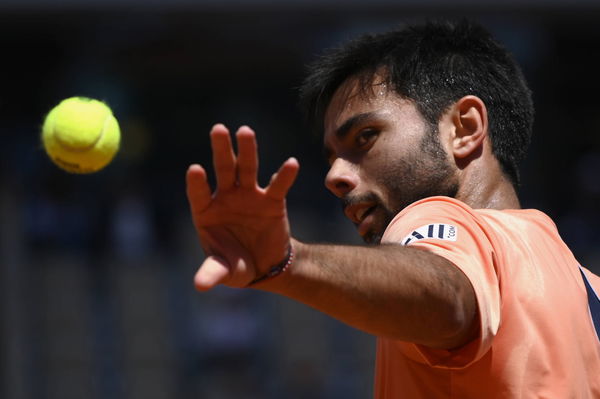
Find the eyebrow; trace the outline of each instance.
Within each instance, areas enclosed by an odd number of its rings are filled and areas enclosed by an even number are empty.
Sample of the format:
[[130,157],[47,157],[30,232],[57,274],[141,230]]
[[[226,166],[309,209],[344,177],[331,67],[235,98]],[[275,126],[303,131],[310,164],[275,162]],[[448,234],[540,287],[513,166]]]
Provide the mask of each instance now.
[[343,140],[355,126],[366,122],[373,119],[377,116],[377,112],[366,112],[364,113],[357,114],[349,118],[340,126],[335,130],[335,135],[338,140]]
[[[359,125],[374,119],[377,117],[378,113],[374,111],[370,112],[366,112],[357,114],[349,118],[341,125],[335,130],[335,137],[340,141],[345,139],[355,126]],[[328,159],[331,154],[331,149],[324,145],[323,152],[325,159]]]

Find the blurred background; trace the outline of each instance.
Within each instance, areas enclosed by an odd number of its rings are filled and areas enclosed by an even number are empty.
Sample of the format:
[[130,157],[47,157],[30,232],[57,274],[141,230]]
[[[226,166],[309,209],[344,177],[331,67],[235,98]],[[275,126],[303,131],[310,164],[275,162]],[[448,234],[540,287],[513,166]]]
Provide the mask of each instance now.
[[[0,0],[0,397],[9,399],[262,398],[370,398],[373,378],[374,339],[294,302],[270,294],[222,288],[206,293],[195,292],[191,279],[203,257],[188,214],[184,183],[186,167],[196,161],[211,167],[208,132],[213,123],[223,122],[233,129],[244,123],[256,128],[259,140],[263,184],[288,156],[298,157],[302,172],[288,199],[293,234],[305,241],[359,243],[353,226],[344,219],[338,204],[322,185],[326,170],[318,141],[310,135],[295,101],[307,64],[325,49],[366,32],[375,32],[430,17],[473,17],[485,25],[517,56],[534,92],[537,120],[530,154],[523,166],[522,204],[548,212],[582,264],[600,273],[600,78],[597,52],[600,48],[600,3],[593,1],[458,1],[450,8],[441,0],[411,1],[277,1],[259,0],[186,1],[90,0],[84,1]],[[122,125],[122,148],[113,164],[95,175],[80,176],[64,173],[50,163],[40,144],[39,129],[46,112],[64,98],[76,95],[94,97],[107,101]]]

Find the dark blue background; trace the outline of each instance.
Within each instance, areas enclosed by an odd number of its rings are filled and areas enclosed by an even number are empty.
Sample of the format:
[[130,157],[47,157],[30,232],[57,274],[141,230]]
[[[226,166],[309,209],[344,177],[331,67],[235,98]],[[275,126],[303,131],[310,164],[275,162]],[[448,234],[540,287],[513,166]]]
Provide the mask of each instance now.
[[[193,290],[192,276],[203,258],[187,212],[184,181],[186,166],[197,161],[210,167],[208,132],[213,123],[222,122],[234,129],[245,123],[255,128],[259,138],[262,183],[291,155],[301,162],[301,174],[288,199],[293,233],[301,240],[358,243],[353,226],[343,218],[338,203],[321,185],[326,171],[319,143],[309,132],[296,105],[296,90],[304,76],[304,66],[323,50],[364,32],[382,31],[408,21],[439,16],[472,16],[484,24],[515,53],[533,89],[537,115],[530,155],[523,165],[522,206],[539,208],[554,218],[565,240],[585,267],[600,272],[600,107],[598,65],[600,8],[590,5],[509,7],[497,5],[475,8],[411,7],[400,4],[336,6],[332,3],[252,6],[182,3],[178,6],[135,6],[124,3],[83,7],[74,2],[69,6],[0,7],[0,251],[2,398],[365,398],[371,395],[374,340],[312,310],[273,295],[221,288],[203,295]],[[51,164],[40,145],[39,129],[46,112],[63,98],[75,95],[95,97],[107,101],[122,125],[122,147],[114,163],[95,175],[68,175]]]

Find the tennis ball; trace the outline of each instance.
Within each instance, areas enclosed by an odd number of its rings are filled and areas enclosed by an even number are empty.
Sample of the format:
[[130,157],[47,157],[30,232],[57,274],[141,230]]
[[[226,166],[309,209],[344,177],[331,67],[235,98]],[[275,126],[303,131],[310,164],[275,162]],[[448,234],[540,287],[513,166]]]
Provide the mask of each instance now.
[[120,128],[110,108],[104,103],[94,99],[83,97],[74,97],[63,100],[46,115],[42,130],[42,141],[47,154],[56,165],[68,172],[81,174],[96,172],[109,164],[118,150],[120,142]]

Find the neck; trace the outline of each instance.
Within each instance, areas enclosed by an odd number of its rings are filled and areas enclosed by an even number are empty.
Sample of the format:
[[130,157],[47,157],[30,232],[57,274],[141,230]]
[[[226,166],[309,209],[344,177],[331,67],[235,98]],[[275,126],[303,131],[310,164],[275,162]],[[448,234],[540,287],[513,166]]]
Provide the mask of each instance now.
[[492,187],[484,185],[470,184],[462,186],[457,194],[456,198],[464,202],[475,209],[495,209],[499,210],[506,209],[519,209],[521,206],[515,190],[512,184],[507,180],[502,183]]
[[[521,207],[515,188],[507,177],[503,173],[499,164],[495,159],[491,162],[483,162],[479,159],[469,165],[469,166],[462,170],[460,178],[461,182],[456,198],[464,202],[475,209],[520,209]],[[482,165],[475,165],[478,163],[485,163]]]

